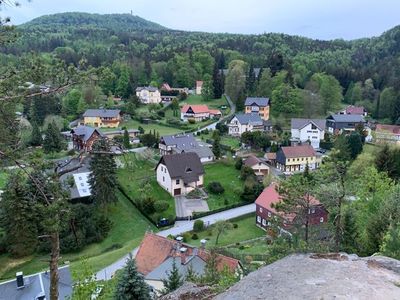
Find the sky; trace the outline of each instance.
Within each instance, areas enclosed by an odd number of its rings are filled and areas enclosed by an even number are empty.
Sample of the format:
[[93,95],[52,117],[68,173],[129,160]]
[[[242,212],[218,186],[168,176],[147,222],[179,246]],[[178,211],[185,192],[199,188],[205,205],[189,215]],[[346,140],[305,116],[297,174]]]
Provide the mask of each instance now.
[[219,32],[258,34],[271,32],[292,34],[321,39],[329,39],[342,38],[347,40],[358,38],[376,36],[393,27],[400,24],[400,0],[256,0],[114,0],[19,0],[21,7],[5,7],[0,13],[1,17],[10,16],[14,24],[20,24],[42,15],[64,12],[77,11],[103,14],[108,13],[131,13],[169,28],[194,31]]

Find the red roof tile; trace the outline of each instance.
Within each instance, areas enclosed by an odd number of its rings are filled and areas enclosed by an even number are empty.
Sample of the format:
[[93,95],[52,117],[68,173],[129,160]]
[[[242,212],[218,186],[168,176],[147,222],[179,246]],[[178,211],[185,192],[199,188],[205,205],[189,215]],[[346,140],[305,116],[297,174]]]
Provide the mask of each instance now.
[[316,153],[314,149],[311,145],[299,145],[301,146],[282,147],[281,149],[283,152],[286,158],[308,157],[316,156]]
[[346,114],[350,114],[363,115],[365,111],[365,108],[362,106],[355,106],[351,105],[347,107],[345,111],[346,111]]
[[209,112],[209,109],[207,105],[190,105],[186,104],[181,108],[181,111],[182,113],[186,113],[190,107],[192,109],[194,113],[205,113]]

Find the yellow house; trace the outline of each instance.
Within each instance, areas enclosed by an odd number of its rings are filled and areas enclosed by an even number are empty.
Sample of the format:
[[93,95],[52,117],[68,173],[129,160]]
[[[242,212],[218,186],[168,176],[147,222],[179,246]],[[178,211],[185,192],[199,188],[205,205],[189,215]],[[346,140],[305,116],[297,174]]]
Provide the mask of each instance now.
[[257,114],[264,120],[269,120],[270,109],[269,102],[269,98],[265,98],[247,97],[245,101],[245,113],[248,114]]
[[309,169],[312,170],[318,168],[320,163],[320,159],[317,155],[313,147],[307,144],[307,145],[294,146],[290,147],[281,147],[276,154],[276,160],[277,168],[284,172],[303,172],[308,164]]
[[111,128],[115,128],[119,127],[121,120],[120,110],[98,109],[87,109],[83,115],[84,120],[83,121],[84,125],[96,127]]

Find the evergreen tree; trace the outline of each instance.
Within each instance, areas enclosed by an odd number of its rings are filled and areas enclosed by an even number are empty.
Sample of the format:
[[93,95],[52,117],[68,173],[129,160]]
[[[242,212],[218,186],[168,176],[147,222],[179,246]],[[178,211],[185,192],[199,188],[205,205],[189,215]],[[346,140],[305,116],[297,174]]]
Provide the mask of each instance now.
[[363,146],[362,139],[359,133],[355,132],[353,132],[353,133],[346,137],[347,142],[349,150],[350,156],[350,158],[354,160],[362,151],[363,150]]
[[32,146],[38,146],[42,145],[43,142],[42,135],[38,126],[36,122],[33,122],[32,125],[32,131],[31,135],[30,144]]
[[4,231],[7,251],[14,257],[21,257],[34,253],[38,244],[38,230],[37,225],[38,217],[32,197],[28,197],[26,190],[27,190],[24,179],[20,173],[16,173],[10,177],[4,193],[0,202],[0,223],[1,227]]
[[213,88],[213,84],[211,76],[209,74],[205,74],[204,77],[203,83],[202,92],[201,92],[203,100],[207,101],[212,99],[214,95]]
[[213,143],[212,150],[217,160],[218,159],[221,157],[221,153],[220,136],[218,130],[214,131],[214,139]]
[[164,281],[163,279],[164,289],[163,293],[167,294],[175,290],[180,287],[183,283],[183,281],[182,277],[179,273],[179,271],[176,264],[175,258],[174,257],[171,271],[169,271],[168,276]]
[[49,124],[47,129],[45,133],[45,138],[43,142],[43,148],[45,153],[58,152],[60,152],[63,148],[63,142],[61,137],[60,132],[54,120],[53,121],[53,122]]
[[223,70],[218,68],[218,66],[217,59],[214,64],[213,74],[212,81],[213,85],[213,89],[214,99],[220,99],[223,93]]
[[381,251],[383,255],[386,255],[396,259],[400,259],[400,223],[396,225],[391,224],[383,238],[383,242],[380,248]]
[[124,268],[121,275],[118,278],[117,285],[115,291],[114,300],[151,300],[150,289],[144,280],[143,276],[137,271],[136,263],[131,254],[130,254],[125,267]]
[[117,201],[116,192],[117,185],[116,172],[116,166],[110,146],[106,139],[100,139],[93,144],[92,157],[90,163],[90,167],[91,171],[89,182],[91,186],[92,197],[97,204],[104,206]]
[[249,68],[248,73],[246,80],[246,89],[248,94],[250,94],[254,93],[255,88],[256,80],[253,63],[251,63]]
[[130,141],[130,137],[128,132],[126,128],[124,131],[123,140],[123,146],[125,149],[129,149],[131,148]]
[[[203,277],[202,276],[202,281],[203,281],[207,284],[211,285],[216,284],[218,283],[220,278],[220,274],[218,270],[218,255],[215,249],[211,249],[209,255],[207,259]],[[225,221],[218,221],[221,222],[227,222]]]
[[343,227],[342,243],[341,248],[342,246],[342,250],[348,253],[356,253],[358,249],[357,243],[358,235],[356,224],[356,214],[354,210],[350,208],[346,210],[343,214],[343,222],[342,229]]

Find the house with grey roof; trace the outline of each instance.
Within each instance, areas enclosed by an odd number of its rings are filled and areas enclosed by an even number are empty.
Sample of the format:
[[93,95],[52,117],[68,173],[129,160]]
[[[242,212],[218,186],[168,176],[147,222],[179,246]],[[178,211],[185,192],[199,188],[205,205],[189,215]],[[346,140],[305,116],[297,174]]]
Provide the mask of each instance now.
[[313,119],[291,118],[291,141],[292,145],[296,145],[304,143],[308,143],[315,149],[320,148],[320,141],[324,139],[325,130],[326,124],[326,119]]
[[[9,300],[23,300],[27,299],[38,300],[43,300],[50,299],[50,271],[46,271],[40,273],[24,276],[23,272],[16,272],[16,278],[0,283],[0,299]],[[58,286],[59,294],[59,299],[69,299],[72,295],[73,287],[73,283],[70,271],[68,265],[59,268],[59,282]]]
[[264,120],[269,120],[270,106],[270,102],[269,98],[261,97],[247,97],[245,101],[245,113],[248,114],[257,114]]
[[98,129],[93,127],[82,125],[81,125],[69,131],[71,135],[73,148],[74,149],[78,151],[83,151],[87,152],[92,150],[93,143],[99,139],[100,138],[104,137],[103,133]]
[[251,131],[249,132],[258,131],[263,131],[264,129],[264,122],[258,114],[247,114],[239,113],[234,116],[228,124],[229,132],[228,130],[229,135],[236,136],[241,136],[243,132]]
[[363,115],[351,114],[335,114],[328,116],[326,120],[326,127],[328,132],[332,134],[337,133],[354,131],[357,125],[365,125],[366,123],[365,119]]
[[205,171],[198,155],[192,152],[185,153],[166,155],[162,156],[156,167],[156,175],[158,183],[173,196],[184,195],[195,189],[203,186],[204,182],[204,177]]
[[167,135],[160,138],[159,144],[160,154],[164,155],[184,153],[196,153],[199,157],[202,163],[213,161],[215,157],[211,149],[209,144],[203,143],[198,141],[194,138],[193,134],[189,133],[190,134],[185,134]]
[[156,104],[161,103],[162,99],[161,98],[161,94],[157,87],[148,86],[146,87],[137,87],[136,90],[136,95],[143,104]]
[[118,127],[121,121],[121,112],[120,110],[112,109],[87,109],[83,115],[83,125],[87,125],[95,127],[99,127],[114,128]]

